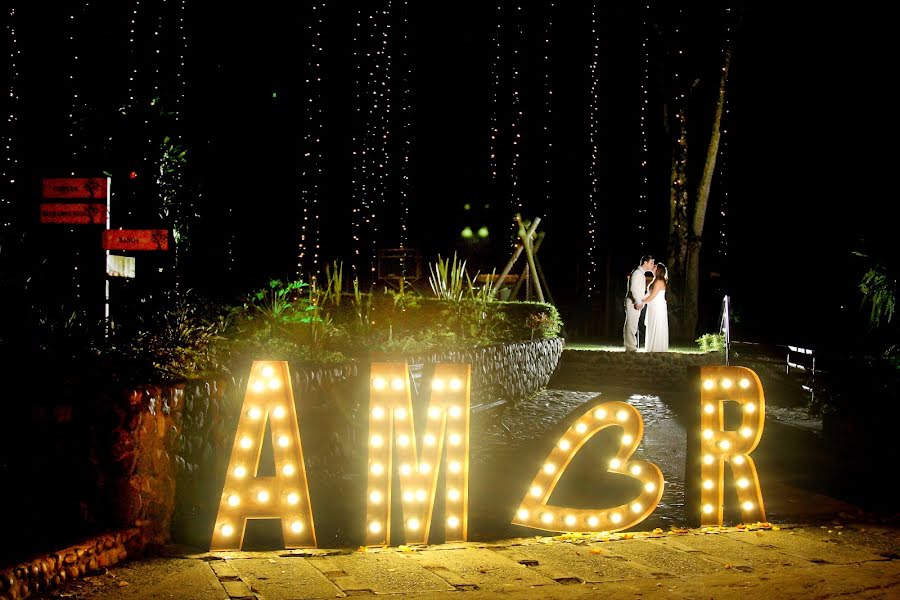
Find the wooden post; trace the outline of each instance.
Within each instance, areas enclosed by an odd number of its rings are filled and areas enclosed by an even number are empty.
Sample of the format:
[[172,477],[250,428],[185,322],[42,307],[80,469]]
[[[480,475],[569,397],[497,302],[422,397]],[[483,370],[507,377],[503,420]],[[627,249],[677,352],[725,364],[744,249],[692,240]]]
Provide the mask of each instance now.
[[[539,301],[544,302],[544,296],[541,287],[535,263],[530,241],[530,236],[525,229],[521,219],[521,215],[517,214],[516,219],[519,225],[519,237],[523,240],[523,244],[533,281],[535,290]],[[535,218],[535,222],[539,221],[539,218]]]
[[[494,283],[494,287],[492,293],[496,295],[505,279],[523,250],[523,245],[517,244],[515,251],[502,272]],[[533,236],[540,221],[540,217],[536,217],[532,224],[527,234],[528,237]]]

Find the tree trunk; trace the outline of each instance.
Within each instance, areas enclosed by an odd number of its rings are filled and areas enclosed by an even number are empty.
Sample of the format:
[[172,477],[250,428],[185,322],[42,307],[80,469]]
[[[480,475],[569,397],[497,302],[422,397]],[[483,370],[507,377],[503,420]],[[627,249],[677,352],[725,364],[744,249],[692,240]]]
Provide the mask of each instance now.
[[715,169],[721,134],[721,121],[724,110],[726,86],[732,52],[731,46],[725,51],[725,58],[719,85],[717,103],[703,172],[697,192],[687,249],[684,297],[684,332],[692,338],[696,338],[699,312],[699,286],[700,254],[706,213],[712,181]]

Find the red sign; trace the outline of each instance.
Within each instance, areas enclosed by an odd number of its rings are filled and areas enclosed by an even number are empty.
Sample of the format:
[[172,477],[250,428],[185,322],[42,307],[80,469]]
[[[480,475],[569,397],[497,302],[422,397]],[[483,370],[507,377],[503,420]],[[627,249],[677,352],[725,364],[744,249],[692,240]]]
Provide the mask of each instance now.
[[146,250],[160,250],[164,251],[168,250],[168,230],[163,229],[159,230],[105,230],[103,233],[103,250],[121,250],[125,251]]
[[84,198],[105,199],[107,196],[107,182],[106,178],[44,178],[42,194],[43,198]]
[[41,203],[40,208],[40,223],[79,224],[106,224],[106,205],[99,203]]

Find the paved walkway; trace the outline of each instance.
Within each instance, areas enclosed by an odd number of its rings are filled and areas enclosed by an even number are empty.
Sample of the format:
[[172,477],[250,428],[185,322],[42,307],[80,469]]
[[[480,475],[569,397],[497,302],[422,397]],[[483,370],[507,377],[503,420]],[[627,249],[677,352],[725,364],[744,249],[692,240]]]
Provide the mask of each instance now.
[[831,526],[791,526],[744,530],[734,528],[612,535],[606,538],[573,536],[520,538],[488,544],[458,544],[380,549],[196,553],[175,547],[167,548],[164,556],[128,563],[114,569],[70,583],[46,595],[37,594],[31,598],[216,600],[237,599],[283,600],[383,595],[421,599],[452,598],[475,599],[500,597],[536,599],[665,597],[670,598],[900,598],[900,534],[896,528],[863,524]]

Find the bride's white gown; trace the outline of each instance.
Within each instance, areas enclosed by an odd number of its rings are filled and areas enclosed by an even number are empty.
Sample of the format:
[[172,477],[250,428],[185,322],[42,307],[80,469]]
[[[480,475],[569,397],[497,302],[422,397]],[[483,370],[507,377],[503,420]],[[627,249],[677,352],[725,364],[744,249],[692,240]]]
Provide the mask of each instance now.
[[665,297],[665,290],[661,290],[651,301],[647,303],[647,311],[645,317],[645,329],[646,333],[645,348],[645,352],[667,352],[669,345],[669,337],[667,311],[667,303]]

